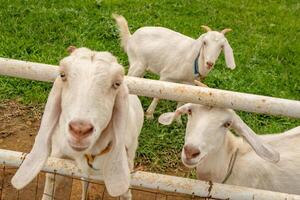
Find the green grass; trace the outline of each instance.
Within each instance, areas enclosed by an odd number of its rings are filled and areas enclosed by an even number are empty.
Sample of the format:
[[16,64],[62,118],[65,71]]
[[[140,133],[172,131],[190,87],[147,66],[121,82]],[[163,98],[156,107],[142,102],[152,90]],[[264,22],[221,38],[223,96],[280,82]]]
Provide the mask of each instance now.
[[[200,25],[205,24],[219,30],[228,27],[234,29],[227,36],[234,51],[237,67],[235,71],[226,69],[223,54],[205,82],[211,87],[291,99],[300,100],[300,4],[298,0],[274,1],[254,1],[232,0],[223,1],[169,0],[153,1],[149,0],[125,1],[88,0],[84,1],[64,1],[54,0],[50,1],[16,0],[0,0],[0,56],[17,59],[53,64],[58,64],[59,60],[66,55],[66,48],[70,45],[83,46],[100,51],[107,50],[118,56],[119,60],[124,66],[128,65],[127,57],[120,47],[117,30],[110,14],[114,12],[124,15],[128,21],[132,32],[140,27],[150,25],[167,27],[192,37],[197,38],[202,32]],[[171,166],[176,168],[180,162],[179,155],[183,141],[184,127],[176,124],[169,127],[160,126],[156,121],[145,121],[138,151],[138,162],[146,165],[151,169],[162,172],[167,170]],[[51,85],[46,83],[36,82],[4,77],[0,77],[0,99],[16,99],[25,104],[39,104],[45,102]],[[240,112],[242,117],[256,132],[263,133],[279,132],[300,124],[299,120],[246,113]],[[163,101],[156,110],[155,116],[175,108],[175,102]],[[141,97],[145,110],[150,102],[149,98]],[[147,73],[147,77],[157,78],[157,77]]]

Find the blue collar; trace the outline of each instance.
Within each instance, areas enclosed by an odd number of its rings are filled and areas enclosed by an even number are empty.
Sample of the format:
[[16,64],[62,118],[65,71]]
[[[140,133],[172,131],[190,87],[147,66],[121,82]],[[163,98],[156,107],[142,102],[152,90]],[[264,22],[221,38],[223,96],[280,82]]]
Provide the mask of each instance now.
[[200,77],[199,68],[198,61],[200,54],[200,50],[195,60],[194,61],[194,74],[195,78],[196,78]]

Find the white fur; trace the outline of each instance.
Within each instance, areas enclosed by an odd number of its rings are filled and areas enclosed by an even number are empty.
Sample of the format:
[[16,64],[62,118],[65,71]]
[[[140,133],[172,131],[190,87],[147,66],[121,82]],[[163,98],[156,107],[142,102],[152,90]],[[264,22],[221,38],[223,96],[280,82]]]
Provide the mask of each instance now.
[[[121,43],[128,56],[130,65],[128,75],[133,76],[142,77],[145,71],[149,70],[154,73],[160,75],[160,80],[165,81],[188,84],[192,85],[195,78],[194,73],[194,63],[197,58],[197,54],[201,53],[197,61],[199,66],[199,71],[202,78],[206,77],[209,72],[213,69],[213,66],[209,67],[206,62],[210,62],[214,65],[219,56],[220,52],[223,50],[225,54],[226,63],[228,68],[233,69],[235,68],[235,64],[232,50],[224,34],[226,32],[209,31],[201,35],[197,40],[166,28],[160,27],[143,27],[139,29],[131,35],[129,31],[126,19],[122,16],[117,15],[113,15],[120,31]],[[158,102],[158,98],[155,98],[149,107],[146,113],[149,118],[153,118],[153,113]]]
[[[192,145],[199,149],[200,155],[191,159],[187,159],[183,147],[182,156],[182,161],[188,167],[196,167],[198,178],[202,180],[209,180],[220,183],[223,182],[227,174],[230,160],[238,148],[237,158],[231,174],[225,183],[287,193],[300,194],[300,133],[300,126],[290,130],[281,134],[276,134],[256,136],[255,134],[241,119],[233,110],[229,109],[209,107],[193,104],[186,104],[178,109],[173,113],[166,113],[160,116],[159,121],[163,124],[170,124],[176,116],[184,113],[188,113],[188,120],[186,129],[185,146]],[[230,132],[232,128],[235,133],[243,137],[237,137]],[[278,154],[276,151],[280,152],[280,160]],[[231,125],[226,128],[227,125]]]
[[[138,136],[141,130],[143,123],[143,111],[141,103],[136,95],[129,95],[127,87],[122,81],[124,77],[124,70],[122,66],[118,64],[116,58],[111,54],[107,52],[97,52],[84,48],[73,49],[71,54],[60,62],[60,70],[66,76],[63,78],[57,78],[50,93],[42,120],[40,129],[37,136],[32,150],[27,156],[23,163],[13,178],[12,183],[15,188],[20,189],[27,185],[39,172],[48,158],[51,149],[51,156],[61,158],[69,158],[75,160],[77,165],[82,171],[88,175],[103,175],[105,184],[108,191],[112,196],[117,196],[122,195],[122,199],[131,199],[131,194],[129,190],[130,178],[130,172],[133,168],[133,163],[138,142]],[[80,119],[90,122],[94,127],[93,132],[88,136],[78,141],[74,137],[69,130],[69,121]],[[85,154],[91,154],[96,155],[106,148],[109,142],[112,142],[112,149],[106,154],[96,157],[92,164],[94,169],[88,166]],[[53,188],[53,175],[47,174],[46,184],[44,194],[43,199],[51,199]],[[83,184],[83,192],[82,199],[85,199],[86,184]],[[86,149],[77,152],[72,146],[74,146]]]

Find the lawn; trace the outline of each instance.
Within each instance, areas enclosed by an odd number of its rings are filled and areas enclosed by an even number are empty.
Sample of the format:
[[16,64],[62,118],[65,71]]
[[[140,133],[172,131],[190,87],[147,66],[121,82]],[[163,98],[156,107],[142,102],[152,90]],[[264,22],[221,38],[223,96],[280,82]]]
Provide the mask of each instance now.
[[[194,38],[203,33],[200,26],[204,24],[214,29],[232,28],[233,32],[226,35],[233,49],[237,66],[234,72],[226,68],[223,55],[219,59],[214,69],[205,81],[210,87],[277,97],[300,100],[300,4],[299,0],[273,1],[251,1],[233,0],[221,1],[179,0],[173,1],[169,0],[153,1],[149,0],[125,1],[88,0],[84,1],[63,1],[59,0],[45,1],[26,0],[22,1],[12,0],[0,0],[0,56],[10,58],[53,64],[58,64],[59,60],[67,55],[66,49],[69,45],[84,46],[95,50],[112,52],[124,66],[128,66],[128,60],[126,55],[120,47],[117,28],[111,16],[113,12],[124,15],[127,19],[132,32],[143,26],[164,26]],[[146,120],[140,139],[140,145],[137,155],[137,162],[150,170],[158,172],[167,172],[178,167],[180,162],[179,156],[184,136],[184,125],[175,124],[167,127],[158,124],[157,120],[151,121]],[[0,77],[0,101],[12,99],[26,105],[44,104],[52,84],[4,77]],[[258,133],[269,133],[282,131],[291,128],[300,124],[300,120],[239,112],[243,119]],[[156,119],[161,113],[175,109],[175,102],[162,101],[157,108],[155,115]],[[141,97],[142,102],[145,110],[151,102],[149,98]],[[158,78],[152,74],[146,74],[147,78]]]

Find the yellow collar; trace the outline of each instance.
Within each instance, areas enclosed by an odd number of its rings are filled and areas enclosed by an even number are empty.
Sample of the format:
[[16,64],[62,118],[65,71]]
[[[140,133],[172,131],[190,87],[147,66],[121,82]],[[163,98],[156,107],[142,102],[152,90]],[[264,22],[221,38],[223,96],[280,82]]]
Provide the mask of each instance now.
[[110,152],[110,151],[112,147],[112,141],[110,141],[106,147],[99,153],[94,155],[92,154],[85,154],[85,157],[87,161],[87,163],[89,166],[90,167],[93,169],[97,170],[99,169],[95,169],[93,166],[93,163],[95,159],[97,156],[101,156],[109,152]]

